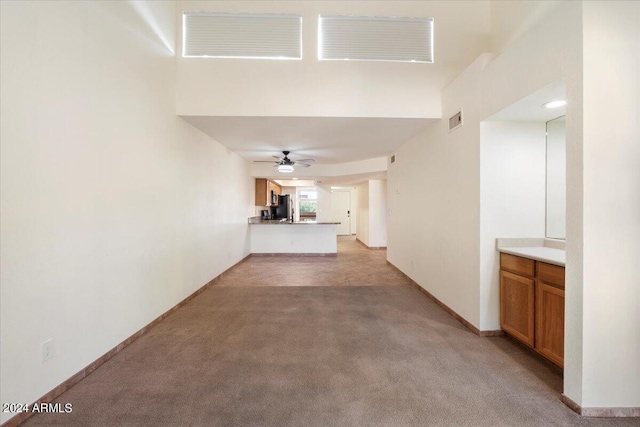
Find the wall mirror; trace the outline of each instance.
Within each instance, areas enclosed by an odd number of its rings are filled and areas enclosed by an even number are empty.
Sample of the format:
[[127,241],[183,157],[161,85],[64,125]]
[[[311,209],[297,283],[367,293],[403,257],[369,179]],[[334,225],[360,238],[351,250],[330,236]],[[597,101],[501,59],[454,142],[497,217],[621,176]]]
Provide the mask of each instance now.
[[546,238],[562,239],[566,239],[566,145],[565,116],[562,116],[546,122]]

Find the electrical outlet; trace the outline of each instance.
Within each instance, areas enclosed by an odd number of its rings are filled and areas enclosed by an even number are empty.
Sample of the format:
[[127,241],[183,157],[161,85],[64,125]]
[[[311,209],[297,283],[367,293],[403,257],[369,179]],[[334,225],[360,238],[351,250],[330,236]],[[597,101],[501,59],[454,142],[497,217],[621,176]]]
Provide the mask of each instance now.
[[52,338],[42,343],[42,361],[44,362],[52,358],[53,358],[53,338]]

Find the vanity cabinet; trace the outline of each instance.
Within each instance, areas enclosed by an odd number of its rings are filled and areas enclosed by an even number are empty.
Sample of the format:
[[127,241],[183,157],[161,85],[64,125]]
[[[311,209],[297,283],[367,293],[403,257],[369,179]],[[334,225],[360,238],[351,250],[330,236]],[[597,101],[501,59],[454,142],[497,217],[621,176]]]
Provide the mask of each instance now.
[[559,366],[563,368],[564,344],[564,292],[565,268],[504,253],[500,253],[500,318],[501,328],[507,333],[533,349]]
[[562,367],[564,354],[564,340],[565,272],[564,268],[537,261],[538,267],[536,287],[535,340],[535,349],[541,354]]
[[500,309],[501,319],[501,328],[514,337],[530,347],[534,348],[534,315],[535,281],[534,277],[535,271],[535,261],[507,254],[501,254],[500,287],[500,295],[501,305]]
[[277,202],[273,204],[272,196],[274,193],[281,196],[281,187],[277,184],[267,179],[257,178],[255,181],[255,206],[264,206],[268,207],[277,205]]

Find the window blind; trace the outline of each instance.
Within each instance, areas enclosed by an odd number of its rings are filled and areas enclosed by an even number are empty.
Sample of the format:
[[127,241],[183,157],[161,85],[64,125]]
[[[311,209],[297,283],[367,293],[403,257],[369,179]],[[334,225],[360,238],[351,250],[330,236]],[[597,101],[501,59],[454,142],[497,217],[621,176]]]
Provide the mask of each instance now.
[[302,55],[301,38],[301,24],[302,20],[300,15],[278,14],[258,14],[203,12],[183,12],[183,57],[242,58],[285,59],[301,59]]
[[415,62],[433,63],[433,18],[362,17],[356,16],[319,16],[319,60],[350,60],[373,61]]

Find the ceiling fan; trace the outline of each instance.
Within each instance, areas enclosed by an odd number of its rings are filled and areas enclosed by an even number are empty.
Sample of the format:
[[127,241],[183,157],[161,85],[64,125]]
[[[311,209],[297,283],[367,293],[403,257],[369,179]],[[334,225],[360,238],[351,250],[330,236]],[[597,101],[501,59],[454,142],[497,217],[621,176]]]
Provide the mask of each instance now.
[[275,163],[274,167],[277,167],[279,172],[286,173],[292,173],[294,170],[293,166],[295,165],[303,167],[309,167],[310,163],[314,163],[316,161],[313,159],[301,159],[296,161],[289,159],[288,155],[290,154],[290,151],[283,151],[284,157],[276,156],[272,156],[279,160],[275,161],[253,161],[256,162],[262,162]]

